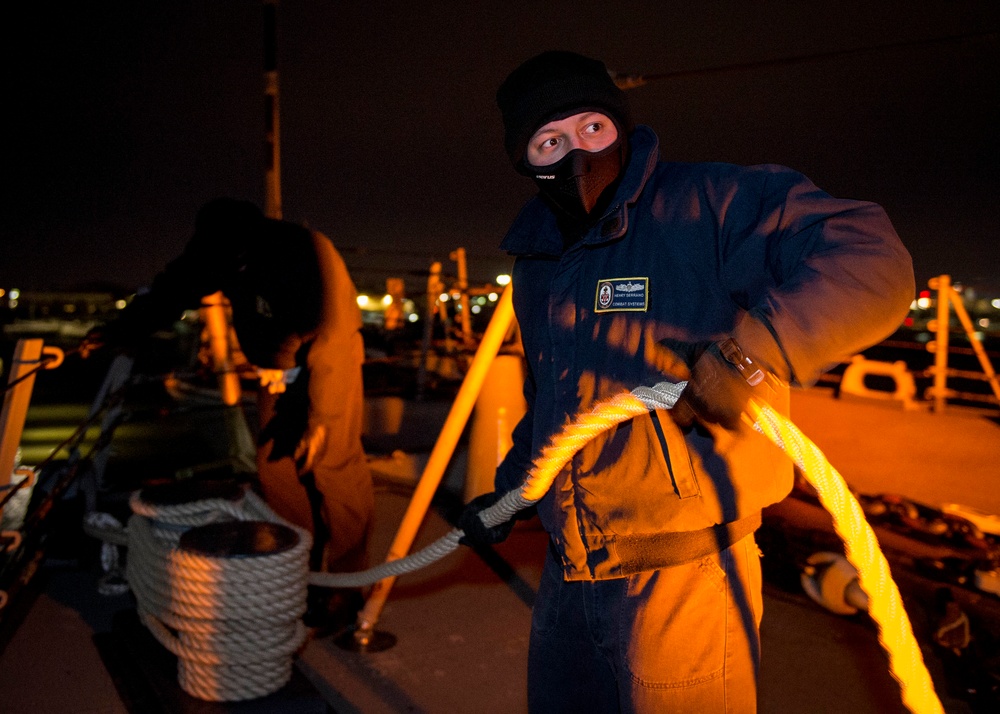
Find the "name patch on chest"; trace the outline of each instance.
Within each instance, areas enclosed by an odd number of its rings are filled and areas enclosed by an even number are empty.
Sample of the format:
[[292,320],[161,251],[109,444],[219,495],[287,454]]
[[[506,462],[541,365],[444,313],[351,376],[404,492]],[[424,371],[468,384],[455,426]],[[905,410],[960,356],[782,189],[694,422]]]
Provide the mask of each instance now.
[[626,311],[646,311],[648,307],[648,277],[632,277],[628,278],[618,278],[602,279],[598,281],[595,300],[595,312]]

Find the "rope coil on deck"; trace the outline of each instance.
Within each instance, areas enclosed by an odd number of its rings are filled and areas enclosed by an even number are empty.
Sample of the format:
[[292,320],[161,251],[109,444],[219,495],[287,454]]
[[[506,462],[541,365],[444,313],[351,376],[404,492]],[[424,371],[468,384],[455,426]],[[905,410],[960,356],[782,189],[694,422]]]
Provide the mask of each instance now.
[[[134,513],[127,524],[129,556],[126,574],[137,600],[140,619],[165,648],[178,657],[178,683],[189,694],[209,701],[235,701],[260,697],[280,689],[292,676],[292,656],[305,641],[306,631],[301,619],[306,607],[308,560],[311,537],[307,532],[279,520],[254,493],[248,491],[240,502],[218,499],[166,506],[146,503],[139,492],[129,500]],[[228,522],[269,523],[292,529],[295,545],[270,553],[248,557],[216,557],[184,548],[184,533],[195,533],[198,527]]]

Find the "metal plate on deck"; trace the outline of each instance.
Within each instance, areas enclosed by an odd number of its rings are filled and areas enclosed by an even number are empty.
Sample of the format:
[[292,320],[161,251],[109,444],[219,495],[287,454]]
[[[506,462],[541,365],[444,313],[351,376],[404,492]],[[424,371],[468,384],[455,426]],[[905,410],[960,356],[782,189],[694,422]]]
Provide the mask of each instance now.
[[181,536],[179,543],[180,549],[203,556],[221,558],[242,558],[273,555],[294,548],[299,542],[299,536],[294,530],[284,525],[263,521],[230,521],[205,525],[190,529]]

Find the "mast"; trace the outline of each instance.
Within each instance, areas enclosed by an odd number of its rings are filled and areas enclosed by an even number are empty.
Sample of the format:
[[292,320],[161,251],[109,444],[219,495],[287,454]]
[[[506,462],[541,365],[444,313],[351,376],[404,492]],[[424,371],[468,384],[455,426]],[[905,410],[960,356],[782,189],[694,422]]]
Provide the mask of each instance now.
[[265,180],[265,215],[270,218],[282,219],[282,207],[280,177],[279,84],[277,66],[277,10],[278,0],[264,0],[263,12],[264,26],[264,66],[265,120],[266,167]]

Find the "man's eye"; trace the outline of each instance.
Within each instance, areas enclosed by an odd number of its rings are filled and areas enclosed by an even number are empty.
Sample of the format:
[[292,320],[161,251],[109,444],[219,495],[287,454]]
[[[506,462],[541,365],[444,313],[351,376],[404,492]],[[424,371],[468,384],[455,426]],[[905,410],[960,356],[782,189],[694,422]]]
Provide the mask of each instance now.
[[584,131],[591,134],[598,133],[602,130],[603,126],[602,122],[592,122],[586,126]]
[[541,149],[554,148],[558,144],[558,140],[554,137],[546,139],[540,143],[539,148]]

